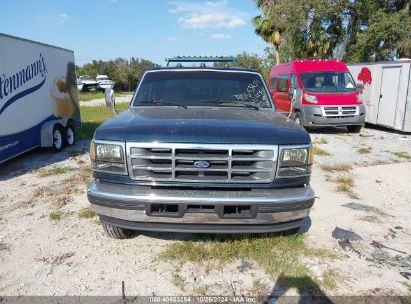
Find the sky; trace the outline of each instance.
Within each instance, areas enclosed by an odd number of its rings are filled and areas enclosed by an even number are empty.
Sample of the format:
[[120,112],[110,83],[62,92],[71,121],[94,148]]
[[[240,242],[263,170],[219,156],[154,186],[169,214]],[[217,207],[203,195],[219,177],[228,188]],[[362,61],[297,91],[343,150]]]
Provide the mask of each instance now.
[[80,66],[95,59],[107,60],[119,57],[128,58],[134,57],[148,59],[163,66],[167,57],[178,55],[234,55],[244,51],[261,55],[268,44],[255,34],[250,19],[260,13],[252,0],[145,0],[38,0],[34,1],[20,0],[0,0],[0,32],[73,50],[75,54],[76,64]]

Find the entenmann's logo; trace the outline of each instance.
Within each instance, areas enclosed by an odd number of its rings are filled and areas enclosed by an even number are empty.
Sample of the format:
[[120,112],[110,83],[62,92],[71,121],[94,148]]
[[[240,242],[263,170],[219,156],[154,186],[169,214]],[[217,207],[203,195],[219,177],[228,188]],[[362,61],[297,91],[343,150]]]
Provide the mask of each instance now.
[[[0,74],[0,102],[4,99],[9,98],[0,109],[0,114],[10,105],[14,102],[22,97],[35,91],[39,89],[44,83],[46,79],[47,73],[47,68],[45,60],[40,52],[39,57],[32,63],[10,75],[6,75],[5,73]],[[41,83],[37,83],[33,86],[28,86],[35,82],[33,81],[40,78],[41,79]],[[21,92],[16,94],[16,92],[21,88],[25,88],[25,90]]]

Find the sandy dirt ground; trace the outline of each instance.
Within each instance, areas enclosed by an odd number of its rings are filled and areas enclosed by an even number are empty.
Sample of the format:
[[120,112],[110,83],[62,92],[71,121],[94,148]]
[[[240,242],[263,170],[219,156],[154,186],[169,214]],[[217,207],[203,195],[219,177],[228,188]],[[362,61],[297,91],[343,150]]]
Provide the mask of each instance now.
[[[125,281],[126,293],[132,295],[178,295],[191,294],[198,285],[207,286],[207,294],[229,295],[238,293],[252,295],[256,292],[253,283],[258,278],[262,283],[264,293],[268,295],[275,291],[276,282],[263,271],[257,264],[250,262],[243,268],[245,262],[239,257],[238,261],[207,271],[202,266],[188,263],[181,265],[179,274],[184,282],[184,287],[174,281],[175,264],[159,260],[160,253],[172,244],[195,236],[183,234],[145,233],[128,240],[119,241],[106,237],[96,217],[83,216],[84,210],[89,206],[86,195],[87,184],[90,178],[87,141],[82,141],[58,154],[52,154],[45,150],[36,150],[0,165],[0,295],[110,295],[119,296],[121,292],[121,281]],[[313,168],[312,185],[316,192],[317,199],[306,225],[307,243],[310,247],[328,249],[340,257],[330,261],[312,259],[305,262],[312,272],[320,281],[326,270],[333,269],[340,278],[335,289],[323,291],[328,295],[410,295],[410,280],[400,273],[411,272],[411,186],[411,160],[395,152],[408,152],[411,156],[411,136],[378,129],[366,128],[359,134],[349,134],[332,130],[311,131],[311,136],[317,147],[326,151],[330,155],[316,156]],[[352,186],[347,192],[337,191],[339,177],[351,178]],[[327,164],[349,164],[344,172],[326,169]]]

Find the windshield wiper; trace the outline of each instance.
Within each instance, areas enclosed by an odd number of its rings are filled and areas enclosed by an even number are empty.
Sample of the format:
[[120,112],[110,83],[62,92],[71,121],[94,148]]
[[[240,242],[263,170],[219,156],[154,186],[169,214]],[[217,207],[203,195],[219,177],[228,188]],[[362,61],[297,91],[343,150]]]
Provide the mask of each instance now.
[[188,107],[186,105],[176,104],[178,103],[173,103],[161,100],[162,99],[153,99],[149,100],[139,101],[138,104],[151,104],[158,105],[169,106],[173,106],[182,107],[187,109]]
[[229,106],[240,106],[248,108],[250,108],[254,109],[258,111],[260,108],[257,106],[251,105],[246,103],[229,101],[218,99],[210,100],[201,100],[201,102],[209,103],[224,104],[229,104]]

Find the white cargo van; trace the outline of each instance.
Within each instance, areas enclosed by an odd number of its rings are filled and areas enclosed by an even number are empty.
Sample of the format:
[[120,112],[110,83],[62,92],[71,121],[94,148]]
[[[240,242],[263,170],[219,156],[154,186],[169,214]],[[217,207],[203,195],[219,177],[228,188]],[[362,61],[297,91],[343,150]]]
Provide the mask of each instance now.
[[372,124],[379,125],[405,132],[411,132],[411,59],[386,62],[363,63],[348,65],[348,68],[358,84],[362,84],[364,88],[360,96],[365,106],[367,115],[365,121]]
[[52,147],[55,151],[59,151],[66,145],[73,145],[75,140],[75,131],[81,124],[80,117],[79,96],[77,88],[77,79],[75,71],[75,64],[73,51],[0,33],[0,163],[36,147]]

